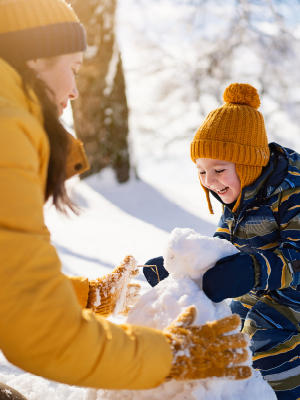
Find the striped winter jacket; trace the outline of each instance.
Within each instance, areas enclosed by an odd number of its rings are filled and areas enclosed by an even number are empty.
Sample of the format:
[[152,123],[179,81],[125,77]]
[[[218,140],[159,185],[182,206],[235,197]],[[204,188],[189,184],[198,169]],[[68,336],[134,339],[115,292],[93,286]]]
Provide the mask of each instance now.
[[300,155],[294,151],[272,142],[269,146],[271,151],[270,161],[254,184],[243,189],[240,205],[235,216],[227,205],[223,205],[223,213],[216,232],[214,236],[231,241],[240,251],[253,254],[261,267],[260,280],[254,291],[258,297],[266,295],[282,305],[289,307],[300,303]]

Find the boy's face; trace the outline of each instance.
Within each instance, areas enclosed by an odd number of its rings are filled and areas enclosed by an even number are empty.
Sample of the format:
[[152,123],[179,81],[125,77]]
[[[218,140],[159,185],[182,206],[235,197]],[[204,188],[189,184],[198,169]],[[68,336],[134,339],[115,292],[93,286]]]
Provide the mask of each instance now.
[[241,183],[235,167],[235,163],[213,159],[203,158],[196,159],[196,164],[199,174],[202,185],[218,194],[218,195],[225,204],[230,204],[238,199],[241,191]]

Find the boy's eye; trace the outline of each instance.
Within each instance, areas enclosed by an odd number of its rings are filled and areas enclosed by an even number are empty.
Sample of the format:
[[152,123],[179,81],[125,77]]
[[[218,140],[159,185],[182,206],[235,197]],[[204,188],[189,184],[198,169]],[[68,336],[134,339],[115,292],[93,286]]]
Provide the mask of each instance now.
[[224,172],[224,168],[223,170],[216,170],[215,172],[219,174],[220,173]]

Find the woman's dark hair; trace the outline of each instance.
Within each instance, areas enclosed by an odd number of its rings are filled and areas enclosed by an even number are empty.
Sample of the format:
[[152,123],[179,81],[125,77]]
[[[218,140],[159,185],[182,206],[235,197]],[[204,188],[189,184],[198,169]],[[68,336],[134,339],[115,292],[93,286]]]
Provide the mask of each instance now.
[[[67,193],[65,185],[66,175],[66,165],[70,142],[68,133],[59,120],[59,115],[58,108],[54,102],[52,102],[49,95],[52,91],[42,80],[38,79],[33,69],[29,68],[25,62],[16,62],[9,60],[10,65],[18,71],[22,79],[24,91],[30,100],[34,101],[30,96],[30,88],[34,91],[37,96],[42,108],[44,120],[44,128],[49,139],[50,147],[50,156],[49,160],[45,198],[46,202],[52,195],[52,202],[58,211],[66,213],[66,206],[70,208],[73,212],[77,214],[78,210],[69,197]],[[49,62],[51,63],[56,61],[50,59]]]

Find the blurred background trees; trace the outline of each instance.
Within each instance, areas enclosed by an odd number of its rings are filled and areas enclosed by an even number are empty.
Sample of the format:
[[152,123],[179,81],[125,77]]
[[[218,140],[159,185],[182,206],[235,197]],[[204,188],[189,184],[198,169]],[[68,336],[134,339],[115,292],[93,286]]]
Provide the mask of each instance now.
[[128,111],[122,62],[120,53],[115,34],[115,24],[116,0],[69,0],[87,31],[88,49],[84,56],[84,64],[80,72],[80,78],[77,85],[80,96],[77,101],[72,103],[75,130],[78,137],[83,141],[91,168],[83,177],[96,173],[109,165],[113,168],[120,183],[127,181],[129,177],[130,163],[127,136],[128,136]]
[[185,159],[189,162],[189,144],[195,132],[209,112],[223,103],[222,96],[227,85],[234,82],[249,83],[258,89],[262,104],[260,110],[264,116],[270,141],[276,141],[300,151],[300,48],[299,44],[300,32],[300,0],[119,0],[118,23],[119,39],[123,55],[131,115],[131,132],[134,136],[139,169],[147,164],[152,165],[151,158],[162,165],[165,161],[174,159],[182,167],[181,161]]
[[[119,182],[124,182],[129,178],[130,162],[137,164],[139,173],[145,168],[161,168],[164,163],[174,160],[174,174],[178,178],[178,173],[189,161],[189,144],[196,130],[210,111],[223,103],[222,97],[225,87],[233,82],[250,83],[258,89],[262,104],[260,110],[264,116],[269,139],[300,151],[300,0],[88,0],[70,0],[87,30],[89,46],[78,82],[80,97],[73,105],[76,134],[83,140],[92,167],[88,175],[99,171],[107,166],[113,166]],[[128,122],[133,146],[128,151]],[[124,74],[126,79],[126,94],[124,79]]]

